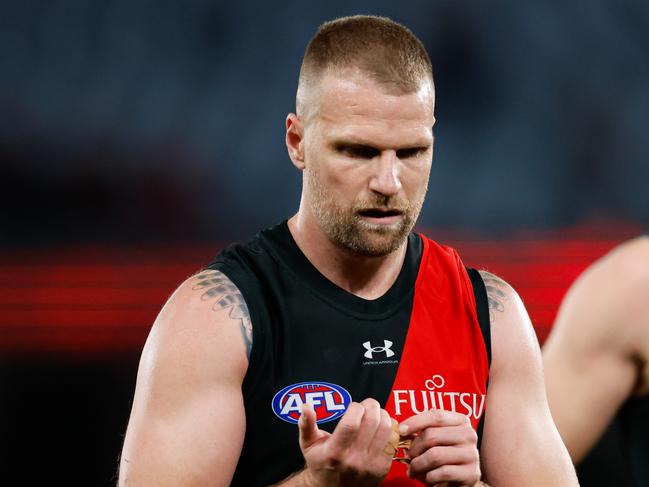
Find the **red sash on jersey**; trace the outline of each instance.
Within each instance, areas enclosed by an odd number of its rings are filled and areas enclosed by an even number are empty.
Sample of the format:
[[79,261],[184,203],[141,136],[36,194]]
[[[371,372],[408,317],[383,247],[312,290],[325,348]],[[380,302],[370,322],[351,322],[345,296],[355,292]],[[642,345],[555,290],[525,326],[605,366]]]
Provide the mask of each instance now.
[[[484,342],[477,318],[475,299],[471,282],[457,253],[452,249],[438,244],[422,236],[423,252],[416,284],[412,314],[402,356],[394,383],[385,408],[390,415],[400,422],[415,414],[434,408],[459,412],[469,416],[475,430],[486,407],[486,385],[488,374],[488,360]],[[406,474],[407,466],[395,461],[383,485],[388,486],[422,486],[421,482],[409,479]]]

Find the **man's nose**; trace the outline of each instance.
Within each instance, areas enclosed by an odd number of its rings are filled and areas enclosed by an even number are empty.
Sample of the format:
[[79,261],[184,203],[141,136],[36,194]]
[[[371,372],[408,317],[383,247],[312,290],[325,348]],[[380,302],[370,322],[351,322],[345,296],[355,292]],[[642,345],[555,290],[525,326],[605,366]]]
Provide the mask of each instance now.
[[374,172],[370,181],[369,188],[373,191],[388,196],[396,195],[400,191],[402,187],[399,176],[400,164],[395,151],[391,150],[382,152],[379,158],[375,159],[373,170]]

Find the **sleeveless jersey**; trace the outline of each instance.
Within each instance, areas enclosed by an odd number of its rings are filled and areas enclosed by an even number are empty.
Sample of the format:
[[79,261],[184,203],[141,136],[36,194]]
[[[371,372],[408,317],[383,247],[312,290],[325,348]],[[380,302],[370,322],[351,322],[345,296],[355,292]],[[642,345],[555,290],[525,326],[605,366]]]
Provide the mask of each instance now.
[[[267,485],[278,482],[304,467],[304,460],[299,447],[297,422],[303,403],[311,403],[315,409],[319,428],[332,432],[350,402],[373,397],[399,422],[433,407],[466,414],[480,434],[481,420],[485,414],[488,373],[491,349],[486,291],[477,271],[465,268],[455,251],[414,233],[409,236],[404,264],[396,281],[384,295],[374,300],[366,300],[344,290],[325,278],[309,261],[294,241],[285,222],[261,232],[247,244],[236,244],[222,251],[208,267],[222,271],[240,290],[248,306],[253,328],[253,341],[248,370],[242,386],[246,419],[244,442],[232,484],[243,486]],[[384,485],[393,486],[423,485],[406,477],[404,465],[394,461]]]
[[640,397],[633,396],[627,400],[621,409],[618,415],[618,421],[623,442],[622,449],[623,455],[627,458],[631,471],[631,475],[635,482],[635,486],[649,486],[649,396],[645,395]]

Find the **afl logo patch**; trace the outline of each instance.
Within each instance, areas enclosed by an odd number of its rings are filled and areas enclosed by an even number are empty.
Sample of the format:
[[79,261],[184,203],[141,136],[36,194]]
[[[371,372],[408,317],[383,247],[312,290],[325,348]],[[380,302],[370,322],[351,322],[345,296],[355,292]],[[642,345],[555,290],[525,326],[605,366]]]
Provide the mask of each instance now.
[[272,407],[276,416],[289,423],[297,424],[304,404],[311,404],[316,412],[316,423],[323,423],[337,419],[344,414],[352,400],[350,393],[340,386],[325,382],[302,382],[285,387],[275,394],[272,401]]

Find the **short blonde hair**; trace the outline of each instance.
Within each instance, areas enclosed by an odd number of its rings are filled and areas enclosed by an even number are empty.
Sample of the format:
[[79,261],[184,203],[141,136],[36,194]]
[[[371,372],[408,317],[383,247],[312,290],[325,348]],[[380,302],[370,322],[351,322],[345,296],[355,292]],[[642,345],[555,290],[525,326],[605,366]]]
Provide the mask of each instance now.
[[341,71],[347,69],[356,69],[367,74],[374,80],[391,91],[406,93],[417,91],[422,82],[428,80],[433,81],[432,64],[423,44],[408,28],[388,18],[375,16],[356,15],[358,16],[344,17],[323,23],[319,28],[307,46],[301,67],[299,85],[315,83],[327,70]]

